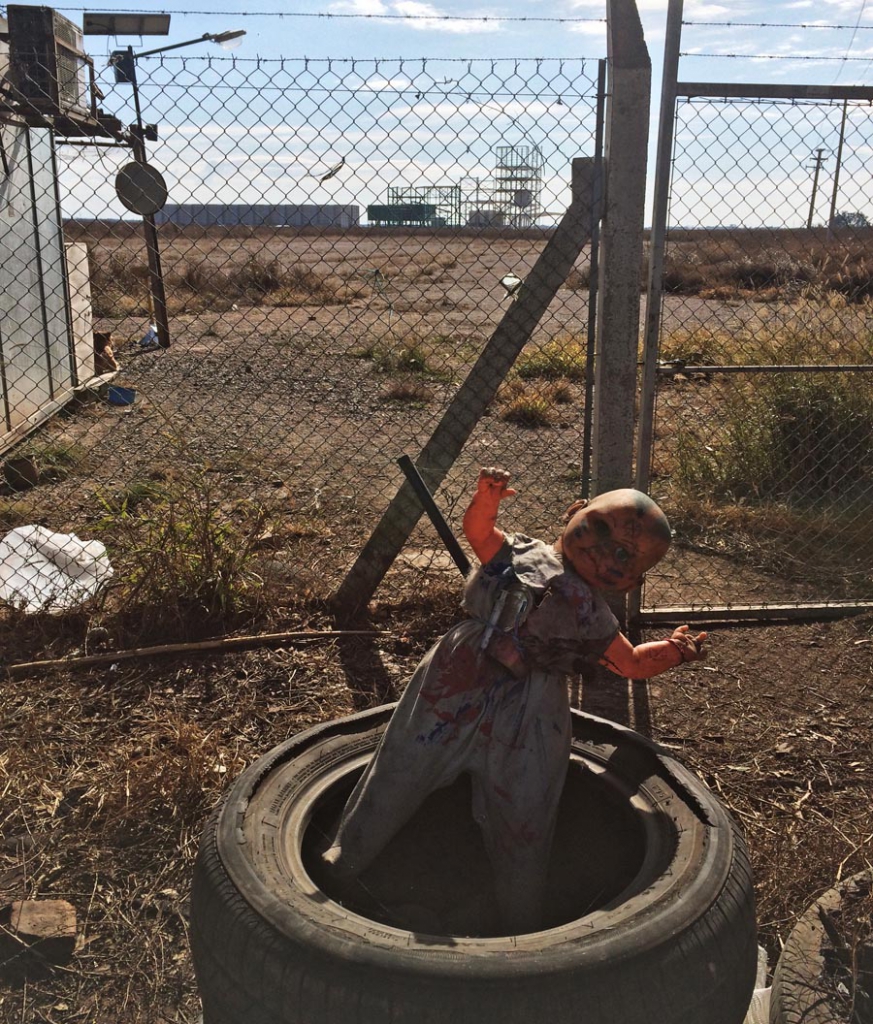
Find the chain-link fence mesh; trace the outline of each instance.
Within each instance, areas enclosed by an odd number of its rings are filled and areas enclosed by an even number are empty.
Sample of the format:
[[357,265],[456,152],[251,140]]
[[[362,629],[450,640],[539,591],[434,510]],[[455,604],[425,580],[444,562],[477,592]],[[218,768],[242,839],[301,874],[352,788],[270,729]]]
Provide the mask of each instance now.
[[652,492],[661,497],[683,541],[646,594],[646,604],[698,606],[852,601],[873,599],[873,539],[868,515],[873,489],[873,345],[870,328],[870,299],[873,294],[873,215],[870,149],[873,138],[873,110],[868,102],[697,98],[677,103],[652,467]]
[[[525,279],[570,202],[571,160],[595,150],[598,64],[579,60],[280,61],[165,57],[136,61],[138,95],[109,68],[99,73],[100,107],[124,126],[136,125],[139,98],[147,159],[166,181],[170,201],[155,217],[171,345],[161,347],[143,223],[127,210],[115,191],[118,172],[133,160],[130,146],[104,138],[57,138],[59,197],[77,315],[93,324],[74,343],[80,379],[106,375],[80,392],[79,399],[6,452],[7,478],[0,516],[4,529],[32,524],[105,541],[114,564],[116,585],[131,609],[157,608],[163,633],[194,604],[199,624],[247,602],[265,579],[294,595],[326,596],[336,587],[402,480],[397,458],[418,454],[514,298],[512,278]],[[455,528],[480,463],[511,468],[521,494],[508,515],[529,533],[556,531],[561,510],[580,492],[591,252],[585,248],[436,497]],[[400,561],[407,567],[446,561],[435,533],[424,521]],[[24,370],[25,391],[42,387],[44,369],[40,354]],[[31,310],[14,322],[17,336],[46,334]],[[7,360],[15,310],[4,310],[4,356]],[[22,386],[7,395],[7,430],[13,429],[9,405],[21,401]]]

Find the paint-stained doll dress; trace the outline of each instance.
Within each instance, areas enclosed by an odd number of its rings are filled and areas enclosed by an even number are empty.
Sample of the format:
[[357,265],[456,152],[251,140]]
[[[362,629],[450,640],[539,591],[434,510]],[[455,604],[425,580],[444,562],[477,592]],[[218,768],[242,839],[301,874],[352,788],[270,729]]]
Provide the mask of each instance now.
[[591,589],[548,543],[518,534],[506,536],[500,551],[469,578],[463,604],[470,616],[444,635],[421,661],[395,710],[377,752],[350,797],[329,855],[343,875],[355,876],[365,869],[432,791],[451,783],[464,771],[472,777],[474,817],[480,825],[493,869],[497,898],[505,923],[518,930],[537,927],[558,803],[568,767],[571,735],[567,676],[598,660],[618,633],[618,622],[600,593]]

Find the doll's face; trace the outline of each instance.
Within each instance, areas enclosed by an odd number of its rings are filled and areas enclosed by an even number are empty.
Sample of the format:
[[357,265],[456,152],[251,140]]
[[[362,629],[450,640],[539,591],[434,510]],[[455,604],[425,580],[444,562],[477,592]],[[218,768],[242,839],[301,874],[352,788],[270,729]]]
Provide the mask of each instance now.
[[644,573],[662,558],[670,545],[670,528],[661,510],[649,497],[630,488],[601,494],[580,508],[572,507],[570,517],[556,547],[577,573],[593,588],[624,594],[641,584]]

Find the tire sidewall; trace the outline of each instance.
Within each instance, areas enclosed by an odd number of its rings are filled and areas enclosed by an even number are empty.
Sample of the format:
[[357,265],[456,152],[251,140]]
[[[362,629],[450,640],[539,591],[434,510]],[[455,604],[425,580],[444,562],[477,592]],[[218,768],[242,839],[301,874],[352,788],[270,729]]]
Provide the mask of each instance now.
[[[395,705],[387,705],[316,727],[287,741],[251,765],[234,783],[216,814],[213,833],[218,855],[229,878],[255,913],[285,939],[306,946],[309,953],[369,970],[402,970],[432,977],[465,979],[473,968],[481,979],[518,981],[522,975],[574,973],[609,962],[615,965],[671,947],[719,899],[736,856],[736,835],[726,811],[697,779],[639,734],[605,720],[573,711],[574,755],[584,756],[610,770],[610,765],[630,764],[636,785],[662,822],[672,822],[677,844],[667,864],[648,865],[649,884],[613,905],[561,926],[531,935],[481,939],[423,936],[361,918],[324,895],[309,878],[289,878],[285,869],[278,885],[272,875],[268,885],[256,867],[257,854],[245,839],[245,819],[254,795],[285,765],[296,764],[301,783],[283,796],[293,801],[350,756],[365,756],[374,749]],[[290,841],[299,845],[306,822],[300,821]]]
[[842,1017],[836,1016],[834,981],[825,976],[827,968],[825,952],[829,939],[822,923],[822,915],[839,912],[844,902],[856,898],[859,886],[869,889],[873,882],[873,871],[868,869],[844,880],[838,885],[825,892],[807,908],[795,924],[780,954],[774,974],[771,992],[770,1024],[839,1024],[840,1020],[850,1021],[850,1013]]

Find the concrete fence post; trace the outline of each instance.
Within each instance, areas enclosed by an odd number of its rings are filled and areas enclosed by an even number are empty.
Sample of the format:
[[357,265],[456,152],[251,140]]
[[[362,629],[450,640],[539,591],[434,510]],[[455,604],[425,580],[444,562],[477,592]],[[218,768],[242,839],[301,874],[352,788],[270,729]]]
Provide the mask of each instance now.
[[633,485],[634,423],[639,342],[646,178],[651,82],[651,64],[635,0],[607,0],[608,72],[605,141],[606,180],[602,222],[592,436],[592,494]]

